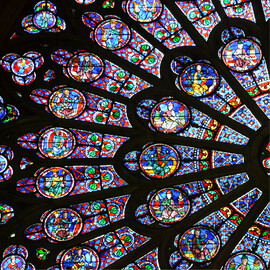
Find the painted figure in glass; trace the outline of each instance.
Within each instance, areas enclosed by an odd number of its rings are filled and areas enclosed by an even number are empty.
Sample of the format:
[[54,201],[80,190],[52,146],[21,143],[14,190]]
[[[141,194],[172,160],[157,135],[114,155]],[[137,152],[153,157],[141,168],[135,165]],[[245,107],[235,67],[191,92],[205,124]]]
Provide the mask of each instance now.
[[149,176],[157,178],[162,178],[167,177],[174,173],[177,169],[179,165],[179,158],[177,152],[172,148],[168,146],[164,145],[155,145],[148,147],[142,154],[140,159],[141,161],[140,165],[141,165],[142,170]]
[[212,76],[207,78],[203,72],[202,70],[202,66],[201,65],[197,65],[196,68],[196,70],[194,74],[193,79],[192,87],[194,92],[199,94],[203,94],[205,92],[210,90],[207,90],[213,86],[213,84],[209,85],[206,84],[208,79],[214,79]]
[[15,60],[12,65],[12,69],[15,74],[19,76],[26,76],[30,74],[34,69],[34,64],[30,59],[24,58],[20,58],[16,60]]
[[219,249],[220,245],[219,239],[215,233],[207,228],[198,226],[188,230],[184,233],[179,242],[180,251],[185,258],[191,261],[200,263],[209,261],[216,255]]
[[232,41],[226,45],[223,51],[222,56],[224,63],[231,69],[238,72],[245,72],[250,70],[258,66],[262,58],[262,52],[260,47],[257,43],[252,40],[246,39],[238,39],[240,40],[236,40]]
[[67,209],[61,209],[53,212],[48,215],[45,221],[45,229],[49,236],[53,239],[59,241],[63,241],[71,239],[78,235],[81,229],[82,225],[82,221],[80,217],[75,211]]
[[241,252],[233,255],[232,256],[227,262],[224,268],[224,270],[264,270],[266,269],[265,264],[262,259],[255,254],[250,252]]
[[138,20],[142,22],[147,22],[152,20],[153,16],[154,13],[155,15],[156,9],[156,1],[144,0],[137,0],[132,2],[134,2],[134,11],[137,15]]
[[121,28],[117,27],[117,21],[111,20],[110,24],[110,28],[105,30],[104,29],[103,38],[107,47],[112,49],[117,48],[119,44],[119,40],[121,39]]
[[69,134],[66,133],[62,131],[62,133],[60,128],[55,128],[54,131],[48,133],[45,139],[45,143],[49,144],[47,145],[49,146],[44,149],[46,153],[47,152],[50,157],[55,158],[61,158],[66,156],[70,150],[72,142],[72,138],[70,138]]
[[48,194],[53,197],[58,197],[62,195],[62,193],[64,193],[66,188],[64,175],[59,175],[59,170],[57,169],[52,169],[52,174],[54,174],[50,177],[46,177],[45,180],[45,186]]
[[153,217],[158,221],[165,223],[172,223],[177,222],[183,219],[188,213],[190,206],[190,204],[185,195],[179,190],[174,188],[164,189],[159,191],[151,197],[149,204],[150,211]]
[[95,270],[98,269],[99,261],[99,259],[96,253],[92,250],[88,248],[76,247],[78,248],[74,248],[70,249],[66,254],[65,253],[61,260],[62,261],[61,265],[61,269],[82,270],[86,270],[91,269]]
[[200,97],[205,96],[210,94],[216,89],[218,85],[219,79],[217,72],[210,66],[206,64],[202,63],[198,63],[187,67],[183,72],[180,78],[180,84],[184,91],[191,95],[196,97]]
[[65,88],[62,90],[56,91],[52,96],[50,99],[50,105],[49,103],[50,108],[54,114],[58,117],[63,118],[69,118],[67,119],[73,118],[77,116],[81,113],[85,106],[85,99],[83,95],[78,91],[74,89],[69,89]]
[[[236,58],[237,58],[235,61],[235,66],[237,70],[242,71],[246,70],[249,67],[247,66],[253,65],[255,64],[252,58],[253,58],[251,53],[251,55],[248,55],[248,54],[244,48],[244,44],[240,41],[238,41],[237,49],[233,53]],[[252,50],[252,48],[249,49]],[[256,59],[256,54],[255,57]],[[254,60],[256,60],[255,58]]]
[[169,101],[164,101],[156,105],[153,109],[151,115],[151,121],[153,126],[158,130],[165,133],[176,133],[183,129],[188,123],[189,121],[189,112],[186,106],[183,104],[177,101],[171,100],[167,100]]

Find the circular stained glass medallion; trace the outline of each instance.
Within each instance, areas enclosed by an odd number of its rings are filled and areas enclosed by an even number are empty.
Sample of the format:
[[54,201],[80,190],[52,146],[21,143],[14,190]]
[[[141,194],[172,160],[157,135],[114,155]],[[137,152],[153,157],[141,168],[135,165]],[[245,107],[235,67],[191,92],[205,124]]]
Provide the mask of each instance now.
[[157,104],[153,109],[151,113],[150,120],[152,125],[159,131],[165,133],[177,133],[186,127],[189,122],[190,117],[190,113],[188,109],[184,104],[179,102],[175,100],[166,100]]
[[81,82],[91,82],[96,80],[102,75],[104,68],[102,60],[97,56],[93,54],[89,53],[80,53],[71,58],[67,66],[68,74],[75,80]]
[[82,113],[86,105],[86,101],[84,95],[79,91],[75,89],[69,88],[64,88],[58,90],[51,95],[49,102],[49,107],[53,114],[60,118],[71,119],[76,117]]
[[60,265],[61,266],[61,270],[74,269],[81,269],[77,266],[83,265],[85,269],[97,270],[99,266],[99,258],[97,254],[94,250],[87,247],[74,247],[65,252],[61,258]]
[[174,223],[184,219],[187,215],[190,209],[190,202],[184,193],[178,189],[174,188],[169,188],[160,190],[151,196],[149,204],[149,209],[152,216],[158,221],[164,223]]
[[180,82],[180,84],[183,90],[190,95],[196,97],[203,97],[209,95],[215,91],[219,84],[219,76],[217,72],[214,68],[207,64],[203,63],[197,63],[189,66],[185,68],[179,78]]
[[2,107],[4,106],[0,104],[0,120],[4,119],[5,115],[6,117],[7,112],[6,108]]
[[53,13],[52,13],[48,11],[40,11],[42,12],[39,12],[33,17],[33,21],[36,27],[46,30],[51,28],[55,25],[56,21],[56,18]]
[[66,169],[58,167],[53,167],[45,170],[41,172],[42,173],[38,176],[36,184],[38,192],[43,196],[47,198],[52,198],[56,199],[61,198],[65,196],[70,193],[73,188],[74,184],[74,179],[72,174]]
[[242,72],[248,71],[258,66],[262,58],[262,53],[261,49],[257,43],[252,40],[246,39],[239,39],[229,42],[224,48],[222,54],[222,58],[224,63],[231,69],[235,71]]
[[214,258],[218,252],[220,248],[220,241],[218,235],[214,231],[209,228],[201,226],[198,226],[191,228],[184,232],[179,241],[179,250],[182,256],[188,260],[194,262],[200,263],[207,262]]
[[158,0],[129,0],[126,7],[128,13],[131,18],[135,20],[143,23],[147,22],[151,22],[159,17],[162,11],[162,3]]
[[224,269],[224,270],[239,269],[247,269],[262,270],[266,270],[266,267],[262,259],[261,259],[255,254],[248,252],[242,252],[235,254],[232,256],[230,258],[226,263]]
[[146,148],[141,154],[139,163],[142,170],[147,176],[154,178],[165,178],[170,176],[175,173],[178,168],[180,164],[180,158],[176,150],[172,147],[168,145],[162,144],[155,144]]
[[119,49],[123,47],[129,42],[131,34],[129,28],[126,24],[121,21],[117,19],[111,19],[103,22],[99,24],[95,31],[95,39],[99,45],[106,49],[113,50]]
[[39,147],[40,152],[45,156],[54,159],[61,159],[66,157],[72,153],[75,147],[75,139],[71,132],[65,129],[61,128],[53,128],[46,130],[40,137],[38,145]]
[[267,159],[263,160],[263,166],[267,169],[269,170],[270,168],[270,158],[265,158]]
[[7,167],[8,162],[7,161],[7,160],[4,156],[0,155],[0,173],[4,172]]
[[12,255],[7,257],[2,261],[1,266],[1,270],[13,269],[17,269],[24,270],[26,267],[26,263],[24,259],[20,256],[16,255]]
[[11,68],[14,74],[18,76],[23,76],[21,77],[27,76],[33,72],[35,67],[34,63],[31,59],[23,57],[19,58],[18,58],[12,63]]
[[61,208],[63,209],[58,209],[53,211],[49,213],[45,219],[44,224],[44,228],[46,233],[52,240],[59,241],[66,241],[71,239],[77,236],[80,232],[83,226],[83,222],[81,216],[75,211],[71,209],[65,208]]

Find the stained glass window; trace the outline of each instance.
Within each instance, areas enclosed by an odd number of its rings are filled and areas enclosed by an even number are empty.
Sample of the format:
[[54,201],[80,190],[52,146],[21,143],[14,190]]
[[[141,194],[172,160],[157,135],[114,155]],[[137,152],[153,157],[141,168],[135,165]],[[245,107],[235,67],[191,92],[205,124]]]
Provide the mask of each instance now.
[[270,116],[269,31],[270,1],[264,0],[40,0],[3,2],[0,20],[2,38],[0,42],[0,131],[0,270],[14,269],[29,270],[41,269],[56,270],[121,269],[178,269],[267,270],[270,266],[270,218],[269,187],[270,165],[269,120]]

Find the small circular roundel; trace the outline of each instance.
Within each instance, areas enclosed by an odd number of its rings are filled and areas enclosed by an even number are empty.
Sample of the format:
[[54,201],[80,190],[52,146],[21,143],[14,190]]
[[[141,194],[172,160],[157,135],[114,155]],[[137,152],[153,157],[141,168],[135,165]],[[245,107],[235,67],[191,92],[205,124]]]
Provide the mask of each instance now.
[[150,212],[154,219],[160,222],[168,224],[178,222],[185,218],[189,212],[190,208],[190,202],[187,198],[185,194],[178,189],[174,188],[168,188],[160,190],[151,196],[149,203],[149,208]]
[[161,132],[166,133],[177,133],[184,129],[188,124],[190,119],[190,113],[187,107],[182,103],[178,101],[174,100],[166,100],[157,104],[152,110],[150,118],[151,123],[155,129],[156,129]]
[[40,152],[46,157],[48,157],[54,159],[61,159],[66,157],[72,153],[75,147],[75,139],[71,132],[65,129],[61,128],[52,128],[47,130],[42,134],[41,135],[38,144]]
[[51,96],[49,102],[49,107],[52,113],[59,118],[71,119],[76,117],[80,115],[83,111],[86,105],[86,100],[83,94],[79,91],[75,89],[71,88],[65,88],[55,91]]
[[143,172],[148,176],[152,178],[165,178],[170,176],[176,172],[180,164],[180,158],[177,151],[172,147],[168,145],[162,144],[155,144],[146,148],[142,153],[139,160],[140,166]]
[[131,34],[129,27],[124,23],[121,21],[117,19],[109,19],[99,24],[96,29],[94,34],[96,42],[102,47],[106,49],[112,50],[116,50],[121,48],[123,47],[129,42]]
[[136,21],[138,21],[142,23],[149,22],[153,21],[159,17],[162,12],[162,3],[158,0],[129,0],[126,6],[127,11],[130,17]]
[[195,97],[202,97],[207,96],[213,93],[217,88],[219,84],[219,76],[217,72],[214,68],[209,65],[205,63],[197,63],[195,64],[189,65],[189,66],[185,68],[179,78],[180,84],[183,90],[188,94]]
[[76,55],[71,58],[67,66],[67,70],[70,77],[77,81],[82,82],[91,82],[96,80],[102,75],[104,68],[104,66],[102,60],[97,56],[93,54],[85,52],[85,53],[76,54]]
[[179,250],[182,256],[188,260],[192,262],[202,263],[207,262],[211,260],[215,257],[218,252],[220,248],[220,241],[218,235],[211,229],[207,227],[200,226],[196,226],[189,229],[185,232],[183,234],[179,240]]
[[262,53],[261,49],[257,43],[255,41],[247,39],[239,39],[229,42],[224,48],[222,54],[222,59],[223,61],[231,70],[239,72],[245,72],[253,69],[258,66],[262,58]]
[[61,270],[74,269],[81,269],[78,266],[80,261],[82,262],[83,260],[83,265],[85,269],[89,269],[96,270],[99,268],[99,258],[96,252],[92,249],[88,247],[74,247],[65,252],[61,258],[60,263]]
[[46,233],[52,240],[59,241],[66,241],[71,239],[77,236],[80,232],[83,226],[83,222],[81,217],[77,212],[72,209],[64,208],[60,209],[58,209],[51,212],[46,216],[44,223],[44,228]]

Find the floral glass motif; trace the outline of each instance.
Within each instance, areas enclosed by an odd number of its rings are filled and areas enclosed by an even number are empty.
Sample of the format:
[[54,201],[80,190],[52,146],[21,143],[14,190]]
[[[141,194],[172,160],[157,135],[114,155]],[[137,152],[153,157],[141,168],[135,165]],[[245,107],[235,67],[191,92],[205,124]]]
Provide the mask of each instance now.
[[12,78],[14,82],[20,85],[26,85],[30,84],[36,79],[36,75],[35,70],[39,68],[43,65],[44,61],[44,59],[41,54],[37,52],[32,51],[25,53],[22,58],[18,54],[12,53],[5,55],[2,59],[2,66],[6,71],[10,72],[14,73],[13,74]]
[[44,75],[44,81],[49,82],[55,79],[55,71],[50,69],[51,70],[46,71]]
[[204,0],[206,1],[196,0],[189,1],[183,0],[176,0],[176,3],[183,13],[187,16],[188,20],[192,22],[193,25],[196,29],[202,36],[204,39],[208,40],[209,36],[211,32],[214,28],[221,20],[218,14],[215,10],[215,8],[212,0]]
[[135,261],[135,262],[128,265],[124,268],[124,270],[133,269],[148,269],[159,270],[160,268],[158,260],[158,249],[156,249],[148,253],[144,256]]
[[32,164],[33,166],[33,162],[27,157],[22,157],[21,161],[20,162],[20,169],[23,170],[28,169]]
[[225,12],[228,17],[245,19],[248,20],[255,22],[255,15],[253,9],[252,2],[249,0],[220,0]]
[[102,7],[107,9],[110,8],[114,8],[115,4],[115,0],[105,0],[102,5]]
[[50,251],[44,248],[40,248],[36,249],[36,256],[41,262],[45,262],[47,259],[47,258],[50,253]]
[[26,16],[22,21],[22,26],[24,30],[25,31],[32,34],[36,34],[41,32],[42,30],[48,32],[60,32],[65,30],[66,26],[66,24],[64,20],[57,16],[56,15],[57,11],[56,7],[52,2],[48,1],[41,1],[36,4],[34,8],[34,13],[35,14]]

